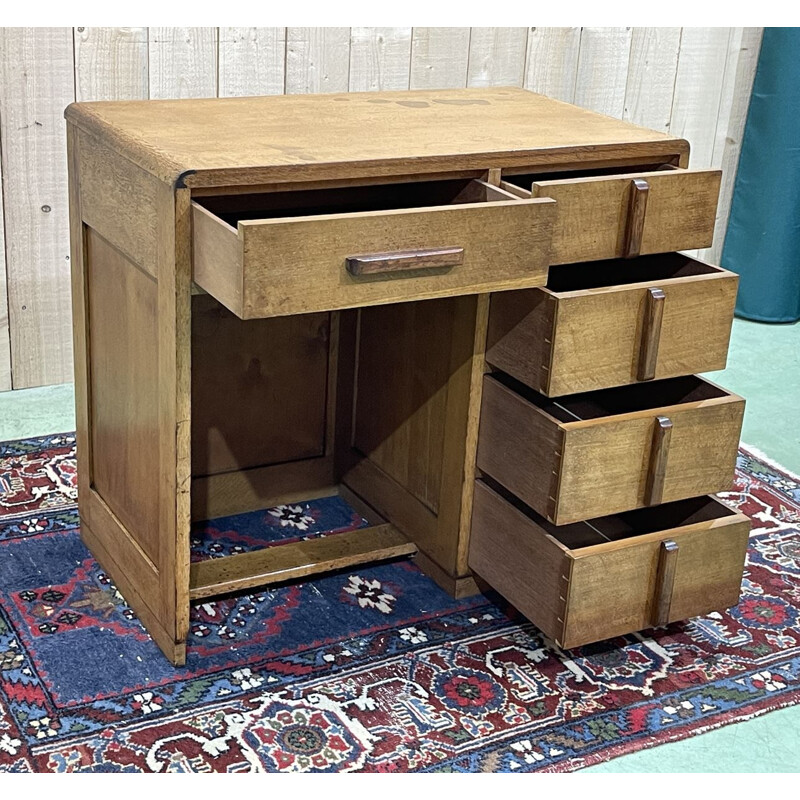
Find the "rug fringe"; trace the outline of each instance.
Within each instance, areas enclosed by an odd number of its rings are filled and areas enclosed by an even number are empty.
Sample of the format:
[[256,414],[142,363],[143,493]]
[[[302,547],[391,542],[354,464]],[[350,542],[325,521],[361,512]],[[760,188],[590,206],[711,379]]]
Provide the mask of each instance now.
[[753,456],[774,469],[783,473],[788,477],[796,481],[800,482],[800,475],[790,470],[767,455],[762,450],[744,442],[740,442],[740,449],[745,450],[748,454]]
[[576,772],[596,765],[610,762],[625,756],[653,749],[665,744],[672,744],[694,738],[695,736],[759,718],[774,711],[783,710],[800,705],[800,692],[794,691],[772,705],[751,709],[738,716],[734,708],[722,718],[692,727],[660,734],[665,738],[650,737],[646,740],[635,742],[624,742],[605,751],[594,753],[588,756],[569,759],[542,769],[538,772]]

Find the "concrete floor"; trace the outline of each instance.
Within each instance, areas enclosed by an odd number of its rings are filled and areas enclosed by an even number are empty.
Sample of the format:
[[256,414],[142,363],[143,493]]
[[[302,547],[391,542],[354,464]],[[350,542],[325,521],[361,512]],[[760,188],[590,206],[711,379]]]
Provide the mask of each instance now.
[[734,323],[727,368],[723,371],[708,373],[705,377],[746,398],[747,402],[742,435],[742,441],[753,446],[795,474],[800,474],[800,323],[788,325],[772,325],[736,319]]
[[[742,440],[796,474],[800,473],[800,325],[771,325],[735,320],[727,369],[706,376],[747,399]],[[637,752],[588,768],[589,772],[800,772],[800,706],[795,706],[680,741]],[[74,430],[72,385],[61,385],[0,394],[0,441]]]

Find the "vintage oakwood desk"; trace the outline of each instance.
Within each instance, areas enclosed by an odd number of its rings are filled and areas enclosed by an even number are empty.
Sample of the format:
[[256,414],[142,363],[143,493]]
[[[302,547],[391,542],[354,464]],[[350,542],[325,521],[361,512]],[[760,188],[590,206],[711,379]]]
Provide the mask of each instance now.
[[[688,143],[518,89],[498,89],[75,104],[67,109],[69,153],[80,507],[83,537],[170,660],[184,662],[190,601],[415,553],[418,565],[456,597],[478,591],[474,574],[504,594],[561,646],[569,647],[729,606],[738,599],[749,522],[707,495],[731,484],[743,409],[743,400],[691,374],[725,366],[737,277],[678,252],[711,244],[721,173],[688,169]],[[189,564],[190,522],[340,492],[372,525],[363,530]]]

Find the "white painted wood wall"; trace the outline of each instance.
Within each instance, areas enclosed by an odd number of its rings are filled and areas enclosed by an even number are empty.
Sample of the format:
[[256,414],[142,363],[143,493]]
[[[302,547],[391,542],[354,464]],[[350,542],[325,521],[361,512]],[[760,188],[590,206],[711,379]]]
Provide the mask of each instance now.
[[725,171],[715,247],[702,255],[715,261],[720,254],[762,28],[89,28],[2,28],[0,37],[0,391],[72,380],[68,223],[64,107],[74,100],[191,97],[504,85],[516,85],[688,139],[692,146],[692,167],[722,167]]

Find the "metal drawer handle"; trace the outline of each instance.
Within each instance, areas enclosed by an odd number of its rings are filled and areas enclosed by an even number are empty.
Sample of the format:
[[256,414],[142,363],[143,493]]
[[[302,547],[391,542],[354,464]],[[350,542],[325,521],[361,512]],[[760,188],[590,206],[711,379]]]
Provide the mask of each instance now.
[[670,621],[670,613],[679,549],[678,544],[672,540],[666,540],[661,542],[659,553],[656,581],[655,606],[652,622],[653,626],[664,626]]
[[663,495],[664,485],[669,452],[669,447],[673,424],[667,416],[658,416],[655,421],[645,490],[644,503],[649,506],[661,504]]
[[652,380],[655,375],[665,301],[666,297],[664,291],[658,288],[648,288],[646,297],[639,352],[639,359],[637,377],[638,381],[645,381]]
[[641,250],[642,239],[649,189],[647,180],[636,178],[631,181],[629,201],[623,254],[623,258],[632,258],[638,256]]
[[370,254],[346,257],[346,268],[350,274],[356,276],[437,268],[447,268],[459,266],[463,263],[464,253],[464,248],[460,247],[441,248]]

